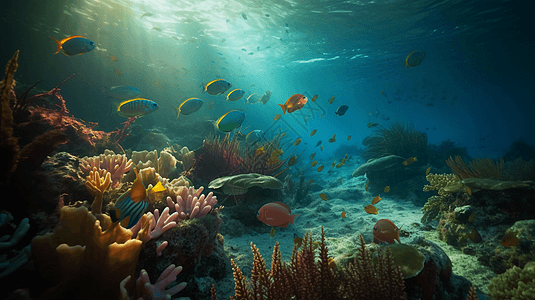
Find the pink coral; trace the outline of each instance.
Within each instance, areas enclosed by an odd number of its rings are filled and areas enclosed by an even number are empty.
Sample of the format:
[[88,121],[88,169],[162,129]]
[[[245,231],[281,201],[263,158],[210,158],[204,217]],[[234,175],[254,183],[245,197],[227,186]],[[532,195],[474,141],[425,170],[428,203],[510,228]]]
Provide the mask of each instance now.
[[195,191],[194,186],[189,188],[183,188],[180,192],[176,199],[176,204],[171,197],[167,197],[167,201],[170,211],[175,211],[179,213],[179,220],[198,218],[202,217],[208,214],[217,203],[217,199],[211,191],[208,195],[201,194],[204,188],[202,187]]
[[[148,274],[145,270],[141,270],[139,278],[136,281],[136,295],[135,299],[141,300],[146,299],[160,300],[169,299],[185,288],[186,284],[185,282],[180,283],[169,289],[165,289],[168,285],[176,280],[177,276],[183,269],[181,266],[177,267],[175,265],[171,265],[164,270],[153,286],[150,281]],[[126,288],[132,276],[128,276],[120,283],[122,299],[130,299],[126,290]]]
[[117,185],[125,173],[131,170],[132,164],[132,160],[127,159],[126,155],[122,155],[116,154],[110,150],[105,150],[104,154],[98,156],[90,157],[85,157],[81,159],[80,169],[86,174],[94,168],[107,170],[111,174],[111,178],[114,185]]

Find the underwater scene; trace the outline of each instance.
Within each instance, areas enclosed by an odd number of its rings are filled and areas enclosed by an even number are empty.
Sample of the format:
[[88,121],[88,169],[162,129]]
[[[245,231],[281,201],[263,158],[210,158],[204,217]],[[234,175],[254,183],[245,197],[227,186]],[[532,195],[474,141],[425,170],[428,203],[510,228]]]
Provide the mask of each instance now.
[[474,299],[535,299],[535,42],[534,1],[434,0],[30,0],[2,2],[0,13],[0,33],[1,99],[0,148],[2,153],[0,186],[5,193],[0,202],[0,299],[270,299],[457,300]]

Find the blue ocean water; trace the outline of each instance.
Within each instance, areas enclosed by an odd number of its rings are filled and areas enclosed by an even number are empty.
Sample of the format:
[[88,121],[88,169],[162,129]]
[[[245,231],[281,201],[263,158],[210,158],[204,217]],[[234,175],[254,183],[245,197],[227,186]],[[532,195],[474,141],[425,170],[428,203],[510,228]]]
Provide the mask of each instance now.
[[[161,110],[138,121],[145,126],[173,126],[174,108],[189,97],[201,96],[201,84],[219,78],[227,79],[237,88],[246,89],[246,96],[270,90],[273,94],[268,104],[223,103],[223,96],[204,96],[206,103],[217,102],[214,110],[208,110],[208,105],[198,113],[215,119],[230,109],[247,109],[248,118],[242,126],[265,130],[281,110],[277,105],[296,93],[319,94],[319,101],[328,111],[324,118],[310,121],[309,130],[316,127],[324,128],[309,143],[330,138],[334,134],[341,136],[352,135],[351,143],[361,148],[360,141],[372,131],[365,125],[372,121],[384,126],[395,121],[412,123],[418,131],[426,132],[430,143],[437,144],[448,139],[467,149],[472,157],[500,157],[514,140],[533,141],[534,81],[534,45],[533,22],[527,13],[534,8],[530,1],[197,1],[97,1],[7,2],[0,17],[3,25],[1,55],[5,63],[18,48],[22,51],[17,79],[28,84],[42,80],[38,87],[47,90],[74,73],[76,77],[61,89],[69,109],[76,117],[99,124],[101,130],[114,130],[125,119],[108,113],[111,99],[106,93],[111,86],[130,85],[142,90],[142,96],[160,104]],[[94,41],[98,47],[92,52],[77,56],[53,55],[56,45],[48,36],[61,39],[71,35],[82,35]],[[425,60],[415,68],[404,68],[404,59],[414,50],[425,51]],[[333,112],[342,103],[350,107],[345,116],[337,117]],[[330,106],[325,103],[333,94],[337,100]]]

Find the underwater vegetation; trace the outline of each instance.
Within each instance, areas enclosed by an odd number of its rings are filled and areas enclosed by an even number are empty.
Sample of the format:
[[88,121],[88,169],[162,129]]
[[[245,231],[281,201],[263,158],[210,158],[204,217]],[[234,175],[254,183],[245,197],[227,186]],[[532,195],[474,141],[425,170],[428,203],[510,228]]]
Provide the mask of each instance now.
[[415,130],[413,125],[409,125],[404,123],[395,122],[388,127],[389,128],[382,127],[370,138],[365,150],[364,155],[367,159],[374,158],[378,158],[389,155],[396,155],[406,158],[415,157],[420,161],[426,162],[428,153],[427,136],[426,134]]

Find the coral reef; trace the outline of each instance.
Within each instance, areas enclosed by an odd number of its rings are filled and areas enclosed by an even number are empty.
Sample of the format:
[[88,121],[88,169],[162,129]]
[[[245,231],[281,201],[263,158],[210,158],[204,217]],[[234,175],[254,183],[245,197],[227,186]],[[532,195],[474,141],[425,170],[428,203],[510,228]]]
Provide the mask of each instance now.
[[447,164],[460,179],[471,178],[483,178],[498,179],[502,177],[504,162],[503,158],[500,158],[499,162],[494,162],[491,158],[483,159],[478,159],[469,162],[469,166],[466,165],[464,161],[460,156],[456,156],[454,160],[451,156],[446,162]]
[[366,249],[362,237],[359,252],[354,262],[339,270],[333,267],[333,260],[328,255],[328,251],[325,245],[325,235],[322,227],[321,241],[319,245],[319,259],[316,263],[311,233],[306,235],[301,250],[295,245],[290,264],[286,264],[281,261],[281,256],[278,241],[274,248],[271,269],[267,270],[264,260],[255,246],[251,243],[254,258],[254,262],[251,276],[251,284],[247,284],[244,275],[236,264],[231,260],[235,281],[235,294],[233,299],[287,299],[291,298],[302,299],[407,299],[404,289],[404,284],[399,268],[394,267],[390,251],[386,251],[385,256],[379,255],[377,263],[373,263],[370,252]]
[[379,158],[388,155],[396,155],[406,158],[413,157],[417,157],[419,161],[426,163],[428,154],[427,135],[418,131],[414,130],[414,126],[402,123],[395,122],[388,128],[381,128],[375,133],[376,137],[373,141],[368,142],[364,154],[368,159],[373,158]]
[[[143,150],[145,151],[133,151],[131,157],[133,163],[141,170],[150,167],[154,168],[155,170],[161,177],[170,179],[177,178],[179,170],[177,170],[177,164],[178,160],[170,153],[166,151],[161,151],[158,158],[158,150],[149,151]],[[149,183],[144,181],[147,185]]]
[[127,159],[126,155],[122,155],[116,154],[113,151],[106,149],[103,154],[98,155],[100,156],[87,157],[87,156],[80,159],[80,168],[86,176],[94,167],[98,170],[103,169],[110,173],[113,184],[115,186],[119,183],[123,176],[128,172],[129,172],[132,166],[132,160]]
[[530,262],[522,269],[515,266],[495,278],[491,279],[491,283],[489,285],[489,293],[493,299],[500,300],[522,300],[535,299],[535,262]]
[[201,187],[195,191],[194,187],[189,188],[183,188],[180,194],[176,196],[176,201],[175,203],[171,197],[167,197],[167,202],[171,212],[177,211],[179,220],[187,220],[195,218],[200,218],[205,216],[212,211],[217,203],[217,197],[211,192],[207,195],[201,194],[204,188],[205,187]]

